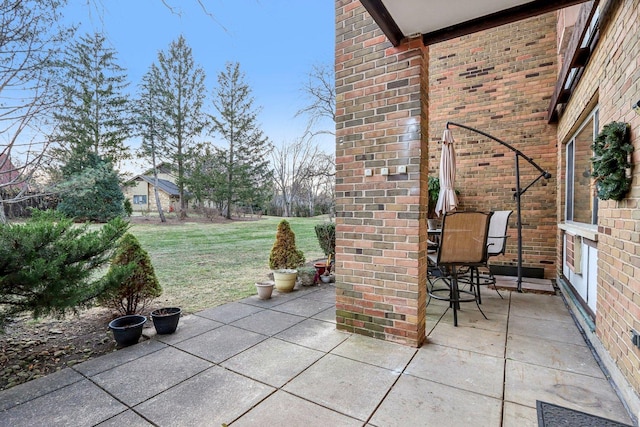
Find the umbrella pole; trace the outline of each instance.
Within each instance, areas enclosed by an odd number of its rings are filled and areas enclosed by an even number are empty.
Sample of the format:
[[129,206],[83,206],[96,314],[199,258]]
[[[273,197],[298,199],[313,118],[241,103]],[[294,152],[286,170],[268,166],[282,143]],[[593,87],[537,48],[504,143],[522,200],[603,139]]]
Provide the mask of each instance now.
[[522,240],[521,195],[522,194],[520,186],[519,158],[516,152],[515,157],[516,188],[514,196],[516,198],[517,214],[517,242],[518,246],[517,253],[518,251],[517,272],[517,292],[522,292]]
[[[518,239],[517,286],[517,291],[522,293],[522,238],[521,203],[521,196],[534,184],[541,178],[549,179],[552,175],[548,172],[544,170],[530,158],[514,147],[498,138],[477,129],[461,124],[453,122],[447,122],[446,127],[448,130],[450,125],[460,127],[482,135],[497,142],[506,147],[515,153],[515,162],[516,190],[513,197],[516,199],[517,211],[517,235]],[[535,178],[532,182],[523,189],[521,189],[520,180],[519,157],[523,158],[540,172],[539,176]]]

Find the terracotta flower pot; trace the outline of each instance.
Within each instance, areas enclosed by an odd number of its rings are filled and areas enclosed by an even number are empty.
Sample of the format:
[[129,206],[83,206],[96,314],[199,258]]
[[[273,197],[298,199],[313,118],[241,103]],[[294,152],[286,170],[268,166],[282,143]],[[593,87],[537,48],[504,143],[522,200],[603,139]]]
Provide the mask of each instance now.
[[274,287],[274,283],[272,282],[257,282],[256,285],[258,295],[259,299],[266,300],[271,298],[273,289]]

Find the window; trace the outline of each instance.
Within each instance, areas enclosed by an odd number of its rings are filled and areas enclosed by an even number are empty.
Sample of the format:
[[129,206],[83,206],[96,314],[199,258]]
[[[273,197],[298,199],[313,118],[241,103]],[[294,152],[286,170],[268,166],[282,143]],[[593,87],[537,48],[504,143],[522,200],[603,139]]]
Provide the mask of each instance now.
[[598,110],[596,107],[566,145],[566,149],[565,210],[565,220],[570,221],[589,224],[597,224],[598,201],[595,190],[595,186],[591,177],[591,158],[593,154],[591,146],[598,132]]
[[133,198],[133,204],[136,205],[146,205],[147,203],[147,196],[145,195],[134,195]]

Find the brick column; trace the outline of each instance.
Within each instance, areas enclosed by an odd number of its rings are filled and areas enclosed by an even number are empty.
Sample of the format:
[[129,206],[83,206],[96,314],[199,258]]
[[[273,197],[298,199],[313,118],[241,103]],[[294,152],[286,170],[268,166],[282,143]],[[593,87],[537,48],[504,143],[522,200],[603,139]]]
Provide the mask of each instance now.
[[426,295],[426,260],[427,122],[428,55],[419,38],[394,49],[358,0],[336,0],[336,211],[336,290],[337,328],[413,346],[420,346],[425,339]]

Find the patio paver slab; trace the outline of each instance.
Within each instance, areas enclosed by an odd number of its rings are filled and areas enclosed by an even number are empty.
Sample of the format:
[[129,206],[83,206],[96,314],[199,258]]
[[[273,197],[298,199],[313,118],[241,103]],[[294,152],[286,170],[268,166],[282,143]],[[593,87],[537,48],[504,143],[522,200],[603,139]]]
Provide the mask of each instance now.
[[416,353],[417,349],[412,347],[405,346],[381,340],[373,340],[368,337],[353,334],[330,353],[394,371],[401,372],[407,365],[411,359]]
[[511,360],[507,360],[506,368],[505,395],[505,400],[534,408],[536,407],[536,400],[540,400],[624,423],[632,424],[619,399],[609,384],[607,380],[544,367]]
[[232,302],[197,312],[195,315],[226,324],[231,323],[239,319],[264,310],[264,309],[250,305],[237,302]]
[[89,381],[85,379],[44,395],[24,404],[15,406],[0,415],[0,425],[4,426],[21,427],[68,425],[77,427],[92,426],[112,417],[126,410],[127,407]]
[[214,363],[220,363],[229,358],[266,339],[268,337],[257,333],[226,325],[195,337],[176,344],[176,348],[180,349]]
[[516,314],[511,314],[509,321],[509,335],[515,335],[535,337],[547,340],[551,340],[563,343],[568,343],[585,346],[586,344],[584,339],[574,324],[559,320],[533,319],[529,317],[523,317]]
[[153,425],[137,414],[133,410],[129,410],[99,424],[97,427],[124,427],[122,426],[131,427],[149,427]]
[[223,362],[222,366],[236,372],[275,387],[281,387],[324,355],[324,353],[274,338],[270,338],[243,352]]
[[211,364],[203,360],[173,348],[169,347],[91,377],[96,384],[110,393],[129,406],[135,405],[163,391],[208,368]]
[[[557,295],[542,295],[522,293],[513,292],[511,296],[512,298],[512,309],[516,312],[518,316],[539,319],[560,321],[569,323],[573,325],[573,320],[569,314],[568,309],[565,305],[561,296]],[[544,299],[544,303],[535,302],[536,299]]]
[[266,426],[292,426],[321,427],[332,426],[351,427],[361,426],[362,422],[330,410],[316,404],[292,395],[283,391],[278,391],[233,423],[233,427]]
[[0,412],[10,408],[29,401],[84,379],[84,377],[70,368],[67,368],[30,382],[21,384],[1,392],[0,407]]
[[312,318],[327,322],[333,323],[335,326],[336,322],[336,312],[335,305],[334,305],[329,308],[313,316],[312,317]]
[[506,333],[475,328],[458,328],[449,323],[441,322],[428,334],[428,340],[426,345],[435,344],[484,354],[496,357],[504,357]]
[[304,317],[294,315],[286,313],[270,310],[266,310],[254,314],[236,321],[231,324],[233,326],[269,336],[275,335],[280,332],[304,320]]
[[593,357],[591,350],[585,345],[579,345],[535,337],[530,337],[510,334],[507,341],[507,358],[519,361],[547,367],[591,376],[599,378],[606,378]]
[[244,413],[275,391],[275,389],[225,369],[219,366],[214,366],[173,388],[137,406],[136,410],[148,419],[158,425],[167,426],[219,426],[224,423],[229,424]]
[[328,352],[344,341],[349,338],[350,334],[336,330],[335,324],[315,319],[305,319],[305,320],[277,334],[275,337],[289,342],[320,351]]
[[148,340],[135,345],[126,347],[114,352],[105,355],[97,359],[92,359],[74,366],[72,369],[90,377],[121,365],[147,355],[168,347],[167,345],[153,340]]
[[153,339],[159,341],[169,344],[174,344],[199,335],[208,331],[221,327],[223,323],[211,320],[207,318],[196,315],[188,315],[180,318],[177,330],[172,334],[159,335],[159,334],[154,335]]
[[376,426],[491,426],[500,427],[502,400],[436,383],[423,379],[406,375],[402,375],[385,400],[371,417],[370,424]]
[[398,373],[371,365],[338,356],[328,354],[285,386],[284,390],[325,407],[364,421],[371,415],[398,377]]
[[429,344],[420,348],[405,371],[406,374],[458,388],[500,399],[503,395],[504,359],[450,347]]
[[333,306],[333,304],[306,298],[300,298],[298,299],[281,304],[273,308],[273,310],[304,317],[311,317]]
[[539,427],[536,408],[533,408],[509,402],[504,402],[503,417],[503,427]]

